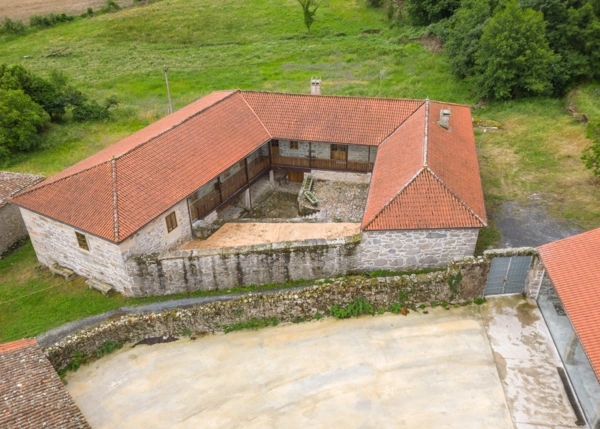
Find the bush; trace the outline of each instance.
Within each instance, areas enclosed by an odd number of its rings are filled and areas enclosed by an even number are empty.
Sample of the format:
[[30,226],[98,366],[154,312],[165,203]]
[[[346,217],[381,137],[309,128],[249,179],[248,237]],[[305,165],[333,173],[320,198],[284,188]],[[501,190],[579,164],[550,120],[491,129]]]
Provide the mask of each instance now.
[[38,133],[50,119],[47,113],[25,93],[20,90],[6,90],[0,89],[0,161],[6,161],[12,154],[16,152],[33,150],[39,146],[40,140]]
[[116,12],[121,10],[121,6],[114,1],[116,0],[106,0],[106,4],[100,9],[100,13],[107,13]]
[[485,98],[501,100],[529,95],[539,95],[548,93],[552,87],[550,80],[550,68],[555,58],[545,37],[545,25],[542,14],[529,9],[524,10],[513,0],[504,9],[495,14],[485,27],[475,57],[475,75],[472,81],[478,95]]
[[380,7],[383,5],[384,1],[385,0],[367,0],[368,5],[372,6],[373,7]]
[[408,13],[412,22],[418,25],[426,25],[434,23],[446,18],[450,18],[459,7],[460,5],[460,0],[406,0],[405,4]]
[[59,14],[50,13],[43,15],[32,15],[30,18],[30,27],[39,27],[48,28],[56,25],[59,23],[73,21],[76,17],[67,15],[65,13]]
[[26,33],[26,28],[25,24],[21,21],[12,20],[9,18],[5,18],[0,25],[0,35],[20,35]]
[[355,298],[351,303],[344,307],[335,305],[330,308],[330,315],[337,318],[342,319],[353,317],[357,317],[360,315],[367,314],[374,315],[376,311],[375,307],[365,298],[359,297],[361,298]]
[[600,178],[600,121],[593,122],[589,122],[587,126],[587,136],[593,143],[592,145],[586,148],[582,156],[582,160],[586,168],[590,169],[595,176]]

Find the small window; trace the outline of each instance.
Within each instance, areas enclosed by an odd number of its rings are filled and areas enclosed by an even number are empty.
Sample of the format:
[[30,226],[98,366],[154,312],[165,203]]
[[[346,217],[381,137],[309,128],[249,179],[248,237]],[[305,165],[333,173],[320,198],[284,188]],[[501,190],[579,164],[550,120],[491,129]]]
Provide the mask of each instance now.
[[290,149],[297,150],[298,150],[299,147],[298,142],[299,141],[290,141]]
[[79,247],[87,251],[89,251],[89,247],[86,236],[85,235],[78,232],[75,232],[75,233]]
[[177,228],[177,221],[176,214],[177,213],[173,212],[166,216],[166,221],[167,229],[168,233],[169,233],[176,228]]
[[274,147],[279,147],[279,140],[272,140],[271,142],[271,146]]

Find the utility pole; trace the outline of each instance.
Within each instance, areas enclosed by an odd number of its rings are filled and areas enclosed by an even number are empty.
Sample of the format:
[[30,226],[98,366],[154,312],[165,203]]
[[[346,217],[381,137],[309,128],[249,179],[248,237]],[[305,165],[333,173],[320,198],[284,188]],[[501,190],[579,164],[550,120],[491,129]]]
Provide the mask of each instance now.
[[173,106],[172,102],[170,89],[169,85],[168,74],[168,68],[165,64],[163,68],[165,75],[166,83],[168,95],[169,107],[169,114],[173,113]]

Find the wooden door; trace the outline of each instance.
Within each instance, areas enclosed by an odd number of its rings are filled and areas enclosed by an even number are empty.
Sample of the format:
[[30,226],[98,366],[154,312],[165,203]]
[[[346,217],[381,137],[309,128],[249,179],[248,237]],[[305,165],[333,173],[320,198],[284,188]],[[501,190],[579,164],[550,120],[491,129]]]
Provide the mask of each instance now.
[[348,147],[347,145],[342,145],[332,144],[331,147],[331,154],[330,158],[333,160],[337,160],[346,161],[347,157],[347,153]]
[[288,175],[289,177],[289,181],[291,182],[295,182],[302,183],[304,178],[304,172],[300,171],[289,171]]
[[271,153],[274,157],[275,156],[279,155],[279,141],[277,140],[272,140],[271,143]]

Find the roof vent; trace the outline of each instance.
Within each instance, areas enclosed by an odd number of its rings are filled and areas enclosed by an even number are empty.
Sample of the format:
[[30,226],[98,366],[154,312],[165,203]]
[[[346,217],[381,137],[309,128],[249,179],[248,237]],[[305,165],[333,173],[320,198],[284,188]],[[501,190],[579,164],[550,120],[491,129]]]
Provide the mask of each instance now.
[[319,78],[312,78],[311,81],[311,95],[321,95],[321,79]]
[[452,112],[448,109],[441,109],[440,112],[440,119],[438,123],[441,126],[446,129],[449,129],[450,113]]

